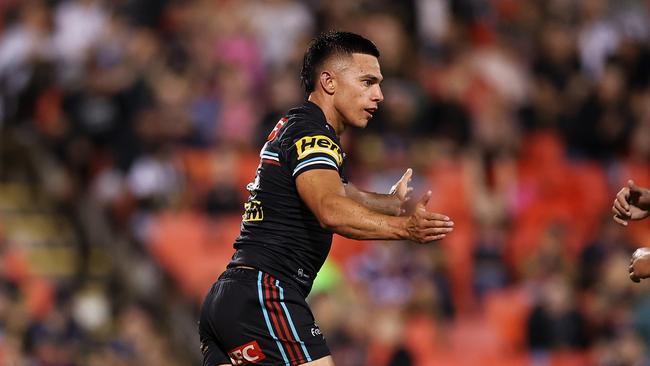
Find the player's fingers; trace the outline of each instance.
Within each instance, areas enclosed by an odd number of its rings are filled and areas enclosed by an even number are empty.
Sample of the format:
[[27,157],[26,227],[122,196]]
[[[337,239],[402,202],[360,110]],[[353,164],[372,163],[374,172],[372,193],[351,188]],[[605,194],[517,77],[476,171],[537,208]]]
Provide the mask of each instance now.
[[419,212],[418,213],[418,217],[431,221],[431,220],[450,221],[449,217],[445,215],[433,212],[425,211],[427,210],[423,210]]
[[639,282],[640,280],[640,279],[635,273],[634,269],[634,265],[632,262],[628,268],[629,275],[630,279],[634,281],[635,282]]
[[447,227],[452,227],[454,226],[454,222],[450,220],[419,220],[417,225],[421,228],[428,228]]
[[431,220],[427,222],[432,224],[432,225],[427,227],[452,227],[454,226],[454,222],[450,220]]
[[427,191],[420,199],[418,203],[418,205],[421,205],[424,209],[428,203],[431,197],[432,192],[431,191]]
[[618,200],[615,200],[613,205],[612,208],[613,212],[617,215],[622,217],[626,217],[630,215],[630,212],[626,209],[624,207]]
[[629,204],[627,200],[629,199],[629,189],[627,188],[622,188],[616,196],[616,198],[615,202],[618,202],[625,211],[629,211]]
[[628,225],[627,221],[623,220],[623,219],[616,215],[614,215],[613,218],[614,221],[619,224],[623,226],[628,226]]
[[408,168],[400,179],[402,181],[410,182],[412,174],[412,169],[410,168]]
[[425,235],[426,236],[432,236],[442,234],[447,234],[453,231],[453,228],[447,227],[443,227],[445,228],[436,227],[438,228],[429,228],[421,230],[421,233]]
[[632,256],[632,261],[633,261],[640,257],[644,254],[644,248],[640,248],[636,249]]
[[432,242],[443,239],[446,237],[446,234],[437,234],[439,235],[434,235],[425,237],[424,242],[427,243]]

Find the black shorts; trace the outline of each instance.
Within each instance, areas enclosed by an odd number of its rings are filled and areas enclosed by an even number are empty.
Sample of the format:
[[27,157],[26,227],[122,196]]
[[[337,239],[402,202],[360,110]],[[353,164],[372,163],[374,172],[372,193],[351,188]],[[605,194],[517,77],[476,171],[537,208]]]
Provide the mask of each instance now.
[[291,284],[277,280],[267,273],[251,269],[234,268],[226,270],[212,287],[204,301],[200,316],[199,331],[204,366],[212,366],[223,364],[243,365],[248,364],[269,365],[298,365],[321,358],[330,354],[324,338],[314,320],[313,314],[302,296]]

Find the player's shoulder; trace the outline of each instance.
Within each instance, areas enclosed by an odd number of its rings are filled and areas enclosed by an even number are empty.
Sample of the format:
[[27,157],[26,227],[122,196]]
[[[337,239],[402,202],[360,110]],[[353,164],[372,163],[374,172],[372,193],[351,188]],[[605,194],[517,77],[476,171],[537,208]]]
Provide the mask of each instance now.
[[325,117],[322,111],[316,104],[310,102],[306,102],[299,107],[291,109],[286,116],[286,123],[283,129],[281,139],[286,140],[293,141],[304,136],[311,135],[323,135],[331,137],[335,136],[333,129],[326,121]]

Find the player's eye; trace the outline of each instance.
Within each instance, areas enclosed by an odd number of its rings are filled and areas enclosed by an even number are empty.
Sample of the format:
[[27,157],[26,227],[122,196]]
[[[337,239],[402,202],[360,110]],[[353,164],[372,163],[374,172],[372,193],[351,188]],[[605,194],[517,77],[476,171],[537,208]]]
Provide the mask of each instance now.
[[368,87],[370,87],[372,85],[372,81],[370,80],[363,80],[362,82],[363,86]]

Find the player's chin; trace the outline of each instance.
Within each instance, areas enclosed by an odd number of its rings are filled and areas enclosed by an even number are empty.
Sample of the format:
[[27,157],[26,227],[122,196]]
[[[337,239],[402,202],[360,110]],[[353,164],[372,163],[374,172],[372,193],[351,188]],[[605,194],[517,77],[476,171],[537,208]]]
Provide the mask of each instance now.
[[372,117],[363,116],[357,120],[356,127],[363,128],[365,128],[369,122]]

